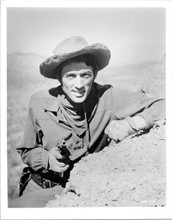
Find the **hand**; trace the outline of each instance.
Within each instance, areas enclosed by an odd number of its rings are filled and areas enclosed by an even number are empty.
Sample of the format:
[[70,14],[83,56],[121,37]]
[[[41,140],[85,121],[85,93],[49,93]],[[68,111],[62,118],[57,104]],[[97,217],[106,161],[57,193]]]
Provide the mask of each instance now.
[[110,138],[116,141],[117,142],[122,140],[128,136],[134,133],[134,130],[132,129],[127,121],[127,120],[123,119],[125,120],[116,120],[110,121],[110,122],[105,129],[105,135],[106,133],[109,137]]
[[71,161],[67,158],[63,158],[65,157],[61,155],[59,150],[57,149],[59,148],[53,147],[49,152],[49,169],[60,173],[66,171],[69,167],[69,161]]

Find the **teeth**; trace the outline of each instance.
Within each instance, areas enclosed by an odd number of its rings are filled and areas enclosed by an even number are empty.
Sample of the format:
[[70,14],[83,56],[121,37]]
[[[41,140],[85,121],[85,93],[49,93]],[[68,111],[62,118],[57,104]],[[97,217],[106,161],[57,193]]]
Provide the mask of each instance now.
[[82,95],[84,92],[79,93],[81,92],[72,91],[76,94]]

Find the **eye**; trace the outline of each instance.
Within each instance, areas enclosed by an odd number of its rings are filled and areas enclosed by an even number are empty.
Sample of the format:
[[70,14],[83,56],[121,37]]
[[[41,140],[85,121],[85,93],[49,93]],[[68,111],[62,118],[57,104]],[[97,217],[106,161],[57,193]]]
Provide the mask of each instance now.
[[87,72],[87,73],[82,74],[82,77],[87,78],[91,77],[91,73]]
[[71,74],[67,74],[66,77],[66,78],[71,79],[75,78],[77,76],[75,74],[69,73]]

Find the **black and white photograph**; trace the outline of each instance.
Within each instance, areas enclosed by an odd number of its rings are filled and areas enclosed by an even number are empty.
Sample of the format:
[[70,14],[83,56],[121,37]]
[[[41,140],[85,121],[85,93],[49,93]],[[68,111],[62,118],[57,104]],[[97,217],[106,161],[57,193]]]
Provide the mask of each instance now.
[[[6,72],[6,84],[3,81],[1,68],[1,81],[2,89],[6,90],[6,110],[1,95],[1,132],[1,154],[6,151],[1,162],[1,178],[6,184],[5,188],[1,187],[1,196],[5,195],[6,199],[1,198],[1,204],[10,212],[15,214],[15,210],[22,210],[22,219],[30,217],[32,208],[40,214],[39,219],[47,217],[48,210],[65,214],[54,215],[56,219],[71,217],[67,210],[74,212],[78,209],[87,207],[97,210],[96,218],[105,218],[100,216],[101,210],[112,210],[111,217],[115,219],[115,212],[119,207],[125,210],[148,210],[151,214],[165,213],[165,209],[169,210],[169,206],[172,198],[169,194],[169,167],[168,162],[170,154],[168,136],[168,113],[167,97],[169,81],[167,77],[170,55],[168,44],[168,19],[170,0],[163,5],[162,1],[150,1],[146,6],[137,4],[114,4],[119,1],[113,1],[113,5],[103,5],[97,1],[88,1],[88,5],[77,4],[73,1],[66,1],[66,4],[54,4],[49,3],[35,6],[14,4],[4,7],[3,14],[6,19],[5,47],[1,41],[2,49],[7,49],[2,53],[6,57],[5,62],[1,62]],[[137,218],[147,216],[145,212],[141,215],[137,214]],[[6,120],[6,133],[2,128]],[[20,219],[17,214],[11,219]],[[120,212],[121,216],[126,217],[124,213]]]

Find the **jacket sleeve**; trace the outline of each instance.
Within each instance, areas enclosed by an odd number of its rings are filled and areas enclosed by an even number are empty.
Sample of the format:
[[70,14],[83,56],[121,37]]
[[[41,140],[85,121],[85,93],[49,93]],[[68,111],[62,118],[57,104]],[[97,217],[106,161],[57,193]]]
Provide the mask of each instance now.
[[39,126],[36,122],[32,109],[29,106],[28,110],[26,123],[24,131],[23,138],[21,145],[17,148],[18,153],[20,154],[23,162],[28,165],[35,171],[41,170],[42,171],[46,170],[48,166],[48,151],[44,149],[41,143],[39,131],[40,131]]
[[166,113],[165,109],[166,103],[164,99],[159,99],[155,101],[149,105],[140,113],[138,115],[142,116],[145,119],[146,123],[146,129],[147,129],[153,126],[157,121],[162,120],[166,118]]
[[161,98],[153,97],[149,97],[145,94],[140,92],[133,92],[121,89],[118,90],[114,89],[113,92],[113,118],[122,119],[123,119],[128,116],[132,116],[139,115],[145,119],[146,123],[146,128],[149,128],[154,125],[156,121],[160,120],[165,119],[166,115],[165,106],[166,108],[165,99]]

